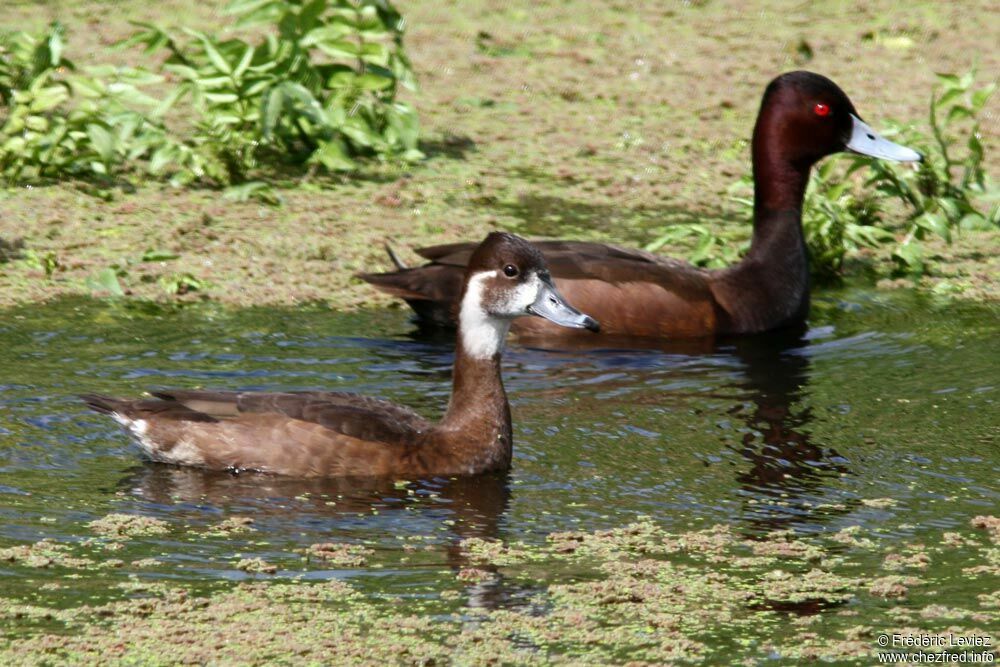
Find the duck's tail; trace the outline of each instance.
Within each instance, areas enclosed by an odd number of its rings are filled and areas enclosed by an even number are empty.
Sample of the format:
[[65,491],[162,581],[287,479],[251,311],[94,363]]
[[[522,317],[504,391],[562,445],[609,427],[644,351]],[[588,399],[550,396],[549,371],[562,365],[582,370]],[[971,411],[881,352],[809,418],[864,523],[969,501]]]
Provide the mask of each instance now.
[[404,300],[414,311],[420,324],[424,325],[453,327],[456,315],[455,310],[461,290],[464,267],[448,266],[433,263],[410,268],[402,261],[387,244],[386,250],[396,270],[382,273],[360,273],[356,276],[386,293]]
[[130,401],[97,394],[82,394],[78,397],[85,402],[91,409],[99,413],[112,415],[117,414],[125,415],[127,414]]
[[404,270],[409,268],[398,256],[390,245],[387,242],[384,247],[390,259],[395,266],[397,270]]

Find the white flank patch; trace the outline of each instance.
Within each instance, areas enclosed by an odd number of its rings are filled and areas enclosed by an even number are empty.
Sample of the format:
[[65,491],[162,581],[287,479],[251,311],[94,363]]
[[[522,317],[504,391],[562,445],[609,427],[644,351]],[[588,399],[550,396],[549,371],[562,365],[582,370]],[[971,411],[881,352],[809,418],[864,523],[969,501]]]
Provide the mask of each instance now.
[[150,459],[160,462],[187,465],[198,465],[204,463],[204,458],[200,451],[189,440],[181,440],[168,450],[164,450],[153,441],[148,435],[148,421],[140,419],[132,419],[118,413],[113,413],[114,419],[124,426],[137,442],[142,450]]
[[490,359],[501,350],[510,327],[510,320],[506,318],[499,318],[488,313],[483,306],[484,281],[497,275],[496,271],[478,273],[470,277],[467,289],[460,307],[459,318],[461,344],[466,354],[473,358],[480,359]]
[[132,419],[118,413],[113,413],[113,418],[121,424],[132,435],[146,455],[155,460],[162,460],[153,441],[147,437],[148,425],[148,421]]

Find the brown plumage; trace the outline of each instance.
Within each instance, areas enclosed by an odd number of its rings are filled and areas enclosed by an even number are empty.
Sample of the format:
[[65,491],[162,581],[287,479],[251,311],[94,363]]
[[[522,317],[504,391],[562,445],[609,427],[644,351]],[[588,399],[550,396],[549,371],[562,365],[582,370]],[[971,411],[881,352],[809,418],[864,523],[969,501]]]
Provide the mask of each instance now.
[[505,469],[510,465],[512,446],[510,411],[500,376],[500,352],[512,319],[530,314],[548,318],[563,326],[596,328],[596,322],[569,306],[555,290],[541,254],[522,238],[494,232],[467,258],[451,400],[442,421],[435,424],[404,407],[380,399],[339,392],[306,392],[156,391],[151,399],[127,400],[89,394],[82,397],[92,409],[112,415],[130,431],[148,456],[156,461],[221,470],[253,470],[305,477],[350,476],[384,476],[401,477],[466,474]]
[[[920,155],[877,136],[858,117],[848,97],[829,79],[809,72],[792,72],[774,79],[765,91],[753,136],[752,150],[755,185],[754,232],[749,254],[736,265],[722,270],[705,270],[677,260],[603,244],[568,241],[536,241],[563,293],[573,304],[600,320],[602,334],[667,338],[760,332],[805,320],[809,305],[808,257],[801,227],[801,207],[811,166],[824,156],[844,149],[898,160],[918,160]],[[417,250],[430,263],[383,274],[364,274],[359,276],[382,290],[406,300],[425,324],[446,325],[455,321],[463,271],[475,244],[459,243]],[[541,321],[517,321],[512,329],[518,334],[537,337],[574,335]]]

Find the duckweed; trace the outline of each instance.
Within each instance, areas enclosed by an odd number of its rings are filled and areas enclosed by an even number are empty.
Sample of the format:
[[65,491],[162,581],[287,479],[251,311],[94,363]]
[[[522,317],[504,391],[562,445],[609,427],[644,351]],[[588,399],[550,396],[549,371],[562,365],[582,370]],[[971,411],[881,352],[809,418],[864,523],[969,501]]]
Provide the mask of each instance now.
[[[132,580],[118,584],[124,598],[62,610],[6,598],[0,606],[0,622],[8,631],[0,659],[5,664],[32,664],[39,661],[114,664],[272,662],[381,664],[613,664],[648,665],[681,662],[815,660],[869,664],[878,648],[875,637],[883,633],[921,634],[943,632],[995,640],[987,629],[998,625],[999,592],[987,591],[961,606],[934,601],[934,590],[947,583],[937,574],[933,586],[911,574],[895,573],[867,579],[862,574],[874,562],[900,563],[900,569],[934,570],[921,545],[883,546],[854,530],[804,538],[782,530],[751,542],[723,526],[672,534],[647,519],[612,531],[552,533],[538,545],[478,539],[463,539],[453,579],[464,591],[446,585],[434,596],[419,601],[374,595],[338,579],[248,581],[201,591],[170,583]],[[977,530],[957,532],[941,548],[974,567],[993,563],[994,517],[978,517],[970,524]],[[308,548],[301,574],[336,563],[343,567],[363,567],[378,554],[357,544],[320,543]],[[64,545],[48,541],[2,552],[5,561],[27,566],[38,558],[57,563],[71,551]],[[533,592],[516,605],[482,605],[484,593],[505,582]],[[274,573],[278,568],[259,558],[247,558],[235,566],[251,573]],[[858,607],[866,597],[883,603]],[[118,561],[113,566],[127,569],[138,565]]]

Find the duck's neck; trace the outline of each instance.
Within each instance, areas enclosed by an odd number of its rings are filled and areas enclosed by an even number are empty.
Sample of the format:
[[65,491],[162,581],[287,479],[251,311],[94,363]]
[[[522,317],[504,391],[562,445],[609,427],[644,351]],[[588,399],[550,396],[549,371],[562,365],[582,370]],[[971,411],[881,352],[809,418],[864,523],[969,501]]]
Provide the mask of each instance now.
[[749,333],[763,331],[805,319],[809,304],[809,263],[801,222],[803,201],[811,163],[796,163],[782,153],[781,142],[769,140],[768,126],[759,121],[754,133],[753,145],[754,207],[754,225],[750,251],[738,264],[720,273],[712,286],[715,296],[725,312],[726,321],[723,328],[729,333]]
[[501,353],[510,324],[508,320],[479,317],[460,317],[454,369],[452,395],[445,415],[439,425],[439,431],[445,435],[454,451],[451,453],[471,472],[504,468],[509,465],[512,451],[511,415],[501,376]]
[[[754,230],[749,255],[763,261],[773,261],[772,270],[788,265],[788,258],[806,259],[806,251],[801,224],[802,207],[811,165],[809,161],[794,162],[785,155],[780,141],[773,141],[766,122],[759,122],[754,133],[752,151],[754,187]],[[799,269],[797,261],[794,268]]]

